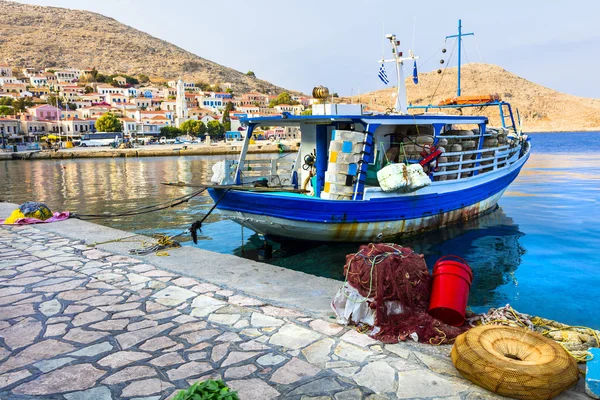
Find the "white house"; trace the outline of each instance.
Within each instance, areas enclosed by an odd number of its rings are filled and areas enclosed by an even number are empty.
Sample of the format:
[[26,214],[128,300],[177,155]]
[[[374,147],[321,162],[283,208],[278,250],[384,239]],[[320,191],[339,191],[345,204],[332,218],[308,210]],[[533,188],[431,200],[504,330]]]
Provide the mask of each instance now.
[[46,77],[42,75],[33,75],[29,78],[31,86],[39,87],[46,86],[48,85],[48,81]]

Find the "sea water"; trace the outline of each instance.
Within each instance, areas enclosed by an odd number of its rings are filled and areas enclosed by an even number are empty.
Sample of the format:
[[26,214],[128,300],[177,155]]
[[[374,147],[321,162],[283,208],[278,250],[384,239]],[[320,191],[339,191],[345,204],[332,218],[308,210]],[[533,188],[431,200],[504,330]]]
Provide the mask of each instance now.
[[[402,240],[401,244],[425,255],[427,264],[431,268],[439,257],[452,253],[464,258],[475,272],[469,300],[470,307],[478,312],[510,303],[517,310],[575,325],[584,325],[600,329],[600,251],[600,133],[544,133],[531,135],[533,153],[516,181],[508,188],[495,211],[461,226],[448,227],[422,236]],[[160,185],[161,181],[208,182],[213,163],[226,157],[196,157],[192,156],[126,159],[98,159],[11,161],[0,162],[0,199],[16,203],[32,200],[45,201],[52,209],[91,213],[117,212],[171,199],[191,192],[196,189]],[[345,255],[357,251],[358,244],[274,244],[274,257],[270,263],[316,275],[342,280]],[[116,228],[145,234],[160,233],[173,235],[186,229],[212,206],[210,198],[203,193],[184,206],[154,214],[96,221]],[[256,259],[262,240],[250,230],[244,229],[215,212],[204,223],[197,246],[204,249]],[[194,246],[188,236],[182,236],[182,245]],[[262,155],[257,157],[280,157],[280,155]]]

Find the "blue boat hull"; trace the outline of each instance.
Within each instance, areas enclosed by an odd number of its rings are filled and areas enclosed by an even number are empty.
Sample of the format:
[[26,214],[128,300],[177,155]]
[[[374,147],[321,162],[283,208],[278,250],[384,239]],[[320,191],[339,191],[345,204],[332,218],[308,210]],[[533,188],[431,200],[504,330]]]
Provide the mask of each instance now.
[[209,188],[209,193],[215,202],[219,201],[217,208],[234,221],[264,235],[303,240],[351,242],[379,241],[384,239],[401,235],[412,235],[471,219],[495,207],[499,199],[510,184],[517,177],[529,154],[527,154],[513,166],[490,179],[491,174],[481,178],[476,177],[460,180],[460,184],[442,183],[412,194],[378,197],[357,201],[327,200],[296,194],[231,190],[225,193],[225,188]]

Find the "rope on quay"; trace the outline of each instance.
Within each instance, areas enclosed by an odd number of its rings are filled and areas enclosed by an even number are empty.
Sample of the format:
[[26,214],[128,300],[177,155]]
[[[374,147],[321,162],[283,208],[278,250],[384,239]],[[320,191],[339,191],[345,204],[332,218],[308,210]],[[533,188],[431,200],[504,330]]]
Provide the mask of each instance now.
[[119,217],[139,215],[148,213],[155,212],[174,207],[187,202],[191,199],[199,195],[207,189],[203,188],[190,194],[169,200],[169,201],[146,206],[127,211],[115,213],[93,214],[84,214],[72,213],[70,217],[84,220],[109,219]]

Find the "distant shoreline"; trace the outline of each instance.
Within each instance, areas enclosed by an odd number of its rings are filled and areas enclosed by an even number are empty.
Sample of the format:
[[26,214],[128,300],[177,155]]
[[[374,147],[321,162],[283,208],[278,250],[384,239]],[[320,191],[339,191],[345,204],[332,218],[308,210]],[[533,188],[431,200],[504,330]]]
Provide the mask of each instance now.
[[[210,145],[196,145],[146,146],[128,149],[94,148],[76,148],[70,149],[29,151],[12,153],[0,153],[0,160],[28,160],[51,159],[71,159],[94,158],[126,158],[149,157],[172,156],[211,155],[238,155],[242,147],[242,142],[233,142],[233,143]],[[280,150],[277,143],[269,142],[249,145],[248,154],[262,154],[285,153],[296,152],[299,147],[297,142],[282,144],[284,148]]]

